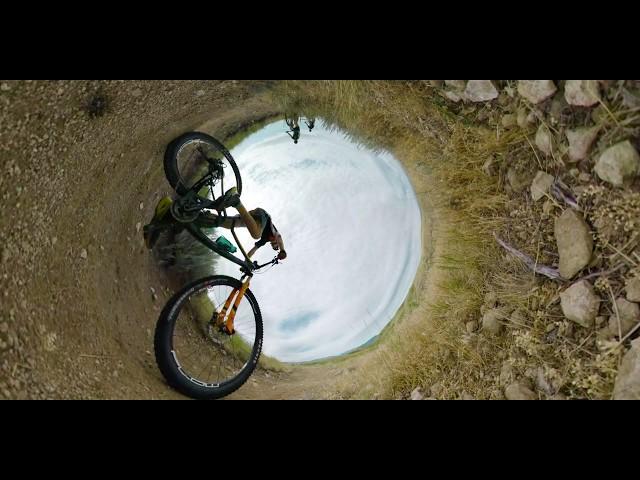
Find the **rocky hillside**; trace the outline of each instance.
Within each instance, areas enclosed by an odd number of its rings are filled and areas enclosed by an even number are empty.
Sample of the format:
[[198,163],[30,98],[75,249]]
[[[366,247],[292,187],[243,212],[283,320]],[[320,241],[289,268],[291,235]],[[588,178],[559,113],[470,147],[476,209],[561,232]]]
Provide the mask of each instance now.
[[503,226],[494,234],[505,253],[488,288],[480,319],[465,323],[469,342],[482,342],[481,337],[502,337],[501,368],[496,380],[507,398],[640,398],[640,239],[640,81],[591,80],[524,80],[518,81],[448,80],[430,82],[453,113],[470,122],[492,128],[496,136],[514,134],[524,139],[505,152],[503,158],[488,157],[483,167],[484,174],[494,177],[507,196]]

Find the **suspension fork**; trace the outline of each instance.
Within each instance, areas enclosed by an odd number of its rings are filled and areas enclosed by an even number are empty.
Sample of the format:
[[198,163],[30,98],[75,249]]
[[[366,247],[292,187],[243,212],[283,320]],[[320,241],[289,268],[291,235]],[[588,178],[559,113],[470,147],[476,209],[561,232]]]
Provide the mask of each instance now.
[[[235,316],[240,303],[244,296],[246,291],[249,287],[251,276],[247,276],[240,289],[234,288],[233,290],[227,299],[222,310],[218,314],[216,324],[228,334],[231,335],[235,333],[234,324]],[[225,322],[225,317],[229,311],[228,317]]]

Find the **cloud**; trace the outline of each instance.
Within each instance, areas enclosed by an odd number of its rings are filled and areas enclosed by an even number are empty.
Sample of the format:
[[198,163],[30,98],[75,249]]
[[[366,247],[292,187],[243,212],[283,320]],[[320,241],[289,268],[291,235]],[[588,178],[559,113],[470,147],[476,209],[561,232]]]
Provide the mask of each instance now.
[[[339,131],[330,131],[318,123],[312,133],[304,131],[297,146],[286,133],[284,121],[279,121],[248,137],[232,151],[241,171],[243,182],[242,202],[248,209],[262,207],[272,215],[273,221],[283,236],[288,256],[286,261],[252,280],[251,287],[260,305],[264,322],[264,353],[284,361],[305,361],[341,354],[363,344],[378,334],[391,319],[404,300],[412,283],[420,260],[421,248],[421,223],[419,207],[412,188],[399,163],[387,152],[375,152],[353,144]],[[238,277],[238,266],[222,261],[219,273]],[[271,259],[275,253],[268,244],[254,258],[261,262]],[[251,246],[255,241],[242,228],[239,232],[243,245]]]

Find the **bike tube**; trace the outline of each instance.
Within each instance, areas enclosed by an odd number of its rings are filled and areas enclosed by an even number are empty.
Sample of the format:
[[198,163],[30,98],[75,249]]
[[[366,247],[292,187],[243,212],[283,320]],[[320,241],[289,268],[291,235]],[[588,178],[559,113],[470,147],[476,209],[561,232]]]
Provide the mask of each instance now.
[[250,272],[254,270],[254,266],[249,262],[243,261],[230,253],[220,248],[212,241],[196,226],[192,223],[188,223],[184,226],[194,237],[208,248],[221,256],[246,269]]

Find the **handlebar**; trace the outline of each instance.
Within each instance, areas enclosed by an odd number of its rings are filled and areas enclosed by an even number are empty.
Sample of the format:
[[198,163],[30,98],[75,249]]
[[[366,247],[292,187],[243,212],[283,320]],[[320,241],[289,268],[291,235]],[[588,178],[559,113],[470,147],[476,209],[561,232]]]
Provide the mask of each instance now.
[[272,260],[261,265],[258,265],[257,261],[254,261],[253,264],[254,269],[260,269],[266,266],[271,265],[275,265],[279,263],[278,256],[275,256]]

